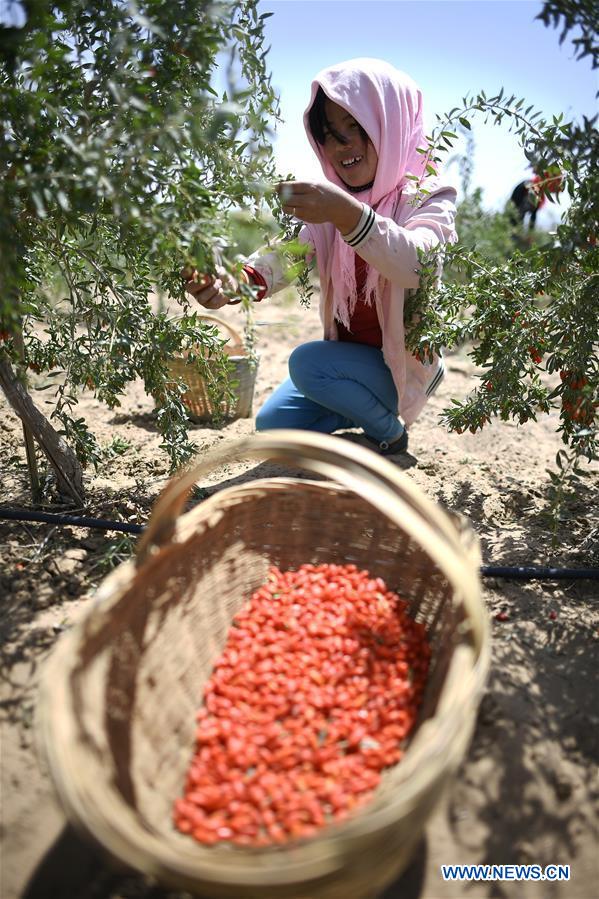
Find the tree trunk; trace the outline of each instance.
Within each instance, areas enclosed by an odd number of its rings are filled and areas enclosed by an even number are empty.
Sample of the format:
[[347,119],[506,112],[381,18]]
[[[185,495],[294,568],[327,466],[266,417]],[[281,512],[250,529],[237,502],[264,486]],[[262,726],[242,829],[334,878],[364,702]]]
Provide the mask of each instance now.
[[[40,501],[41,497],[41,489],[37,464],[36,447],[33,435],[26,422],[23,419],[22,423],[30,480],[33,501],[36,503]],[[13,340],[18,353],[21,364],[23,366],[21,378],[24,387],[27,388],[27,381],[24,373],[25,357],[25,352],[22,328],[21,322],[13,334]]]
[[26,389],[19,380],[6,357],[0,359],[0,384],[10,404],[23,423],[31,432],[47,457],[55,472],[59,493],[70,498],[79,506],[84,504],[83,472],[81,465],[74,453],[35,405]]

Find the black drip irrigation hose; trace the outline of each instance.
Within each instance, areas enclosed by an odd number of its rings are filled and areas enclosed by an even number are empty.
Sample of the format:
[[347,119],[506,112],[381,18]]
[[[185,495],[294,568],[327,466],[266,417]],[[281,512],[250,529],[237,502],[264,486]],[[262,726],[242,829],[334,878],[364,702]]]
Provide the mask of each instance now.
[[[19,509],[14,510],[0,509],[0,519],[20,521],[30,521],[48,523],[56,525],[69,525],[106,530],[112,530],[139,535],[144,529],[143,525],[74,515],[39,512]],[[515,566],[488,566],[482,565],[480,569],[481,576],[492,578],[507,578],[524,580],[589,579],[599,580],[599,568],[581,568],[577,569],[545,567]]]
[[593,579],[599,580],[599,568],[581,568],[577,569],[565,568],[519,566],[512,567],[501,566],[481,566],[480,570],[482,577],[497,578],[507,578],[524,580]]
[[143,530],[143,526],[130,523],[74,515],[50,513],[22,510],[12,510],[0,509],[0,519],[49,523],[56,525],[69,525],[107,530],[113,530],[136,534],[140,534]]

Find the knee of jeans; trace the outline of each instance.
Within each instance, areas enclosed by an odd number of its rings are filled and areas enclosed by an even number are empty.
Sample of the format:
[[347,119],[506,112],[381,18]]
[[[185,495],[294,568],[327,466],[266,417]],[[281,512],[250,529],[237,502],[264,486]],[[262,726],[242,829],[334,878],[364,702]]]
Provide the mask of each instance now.
[[302,344],[294,349],[290,355],[288,363],[289,374],[297,389],[301,391],[305,384],[307,379],[309,380],[315,369],[314,363],[318,354],[320,341],[313,341],[313,342]]

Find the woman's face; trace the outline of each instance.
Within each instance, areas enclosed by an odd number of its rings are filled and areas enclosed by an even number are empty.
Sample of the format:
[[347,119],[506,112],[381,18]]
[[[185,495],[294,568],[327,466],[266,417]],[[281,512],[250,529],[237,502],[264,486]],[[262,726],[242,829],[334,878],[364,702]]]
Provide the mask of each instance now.
[[373,181],[376,173],[378,157],[372,142],[362,132],[359,125],[350,113],[327,98],[325,102],[327,125],[323,150],[325,156],[343,182],[350,187],[358,187],[369,184]]

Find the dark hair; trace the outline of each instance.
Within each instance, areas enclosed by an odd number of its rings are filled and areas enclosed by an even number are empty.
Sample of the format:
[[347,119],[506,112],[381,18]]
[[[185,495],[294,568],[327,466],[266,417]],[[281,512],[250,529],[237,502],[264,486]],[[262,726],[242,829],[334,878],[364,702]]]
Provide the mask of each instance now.
[[[343,144],[347,142],[346,139],[333,128],[331,126],[326,117],[325,104],[327,97],[322,87],[319,86],[313,103],[308,114],[308,122],[311,134],[315,140],[319,145],[324,145],[327,132],[332,134],[338,142]],[[369,139],[367,134],[363,127],[358,123],[359,128],[362,136],[365,140]]]

